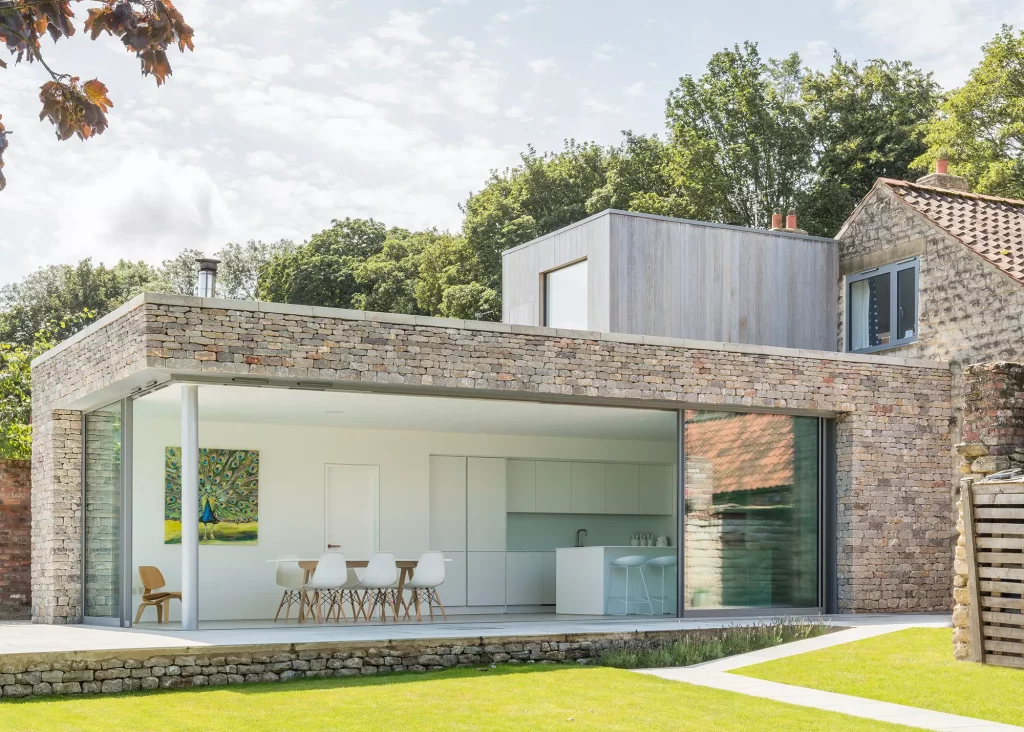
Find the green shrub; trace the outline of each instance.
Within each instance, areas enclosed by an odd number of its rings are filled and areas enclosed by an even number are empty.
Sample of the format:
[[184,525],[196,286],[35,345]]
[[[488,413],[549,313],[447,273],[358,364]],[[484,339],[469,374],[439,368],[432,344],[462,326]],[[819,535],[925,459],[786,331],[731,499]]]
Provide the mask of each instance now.
[[651,638],[623,642],[621,646],[604,651],[598,659],[600,665],[627,669],[687,666],[770,647],[788,642],[820,636],[832,631],[830,624],[819,620],[794,620],[783,618],[768,622],[694,631],[679,639],[667,640]]

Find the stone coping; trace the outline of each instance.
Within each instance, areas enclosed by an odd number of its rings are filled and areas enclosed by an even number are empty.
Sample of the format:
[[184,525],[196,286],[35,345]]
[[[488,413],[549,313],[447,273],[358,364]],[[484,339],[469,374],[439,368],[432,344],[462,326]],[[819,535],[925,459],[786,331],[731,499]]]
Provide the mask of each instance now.
[[908,367],[949,371],[948,362],[877,355],[705,341],[655,336],[560,329],[483,321],[440,318],[427,316],[387,313],[291,304],[174,295],[158,293],[143,293],[33,360],[33,366],[52,358],[94,332],[146,304],[262,313],[369,322],[396,325],[537,336],[553,338],[568,338],[684,349],[728,352],[757,355]]

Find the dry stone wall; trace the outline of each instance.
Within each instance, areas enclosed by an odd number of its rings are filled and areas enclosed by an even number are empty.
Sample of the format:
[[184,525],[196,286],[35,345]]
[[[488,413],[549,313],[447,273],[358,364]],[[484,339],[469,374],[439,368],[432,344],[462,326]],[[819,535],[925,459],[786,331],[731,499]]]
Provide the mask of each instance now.
[[80,514],[80,436],[71,425],[75,414],[54,411],[69,400],[143,372],[360,384],[383,388],[428,388],[455,393],[530,398],[592,399],[610,403],[782,410],[838,415],[838,514],[839,598],[842,611],[948,610],[953,525],[949,514],[950,376],[944,365],[787,349],[713,344],[664,338],[596,333],[295,306],[145,295],[91,331],[34,364],[34,415],[43,432],[34,455],[34,559],[43,569],[33,588],[37,594],[34,617],[43,622],[68,622],[80,617]]

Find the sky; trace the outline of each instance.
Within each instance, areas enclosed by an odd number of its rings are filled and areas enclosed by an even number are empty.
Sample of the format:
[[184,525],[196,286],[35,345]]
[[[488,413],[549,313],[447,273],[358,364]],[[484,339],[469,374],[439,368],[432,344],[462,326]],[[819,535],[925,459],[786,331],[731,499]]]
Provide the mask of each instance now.
[[[566,137],[615,145],[624,131],[663,133],[665,97],[684,74],[700,75],[713,52],[746,40],[757,41],[764,57],[779,57],[796,50],[811,68],[828,67],[835,49],[852,59],[906,59],[932,72],[945,89],[961,84],[1003,22],[1024,28],[1024,3],[1010,0],[731,0],[725,2],[568,0],[431,0],[388,3],[357,0],[179,0],[175,2],[195,31],[195,53],[171,53],[174,74],[162,88],[140,74],[138,62],[111,36],[91,42],[81,34],[45,48],[50,67],[107,83],[114,104],[107,132],[86,142],[56,140],[50,123],[38,121],[38,88],[45,80],[41,66],[23,64],[0,71],[0,114],[11,135],[6,161],[7,189],[0,194],[0,284],[17,281],[36,267],[88,258],[111,264],[122,258],[158,263],[188,246],[211,254],[227,241],[289,239],[301,242],[337,218],[369,216],[392,226],[457,230],[461,225],[460,203],[483,186],[491,170],[515,165],[528,144],[542,151],[560,148]],[[83,21],[87,3],[73,5]]]

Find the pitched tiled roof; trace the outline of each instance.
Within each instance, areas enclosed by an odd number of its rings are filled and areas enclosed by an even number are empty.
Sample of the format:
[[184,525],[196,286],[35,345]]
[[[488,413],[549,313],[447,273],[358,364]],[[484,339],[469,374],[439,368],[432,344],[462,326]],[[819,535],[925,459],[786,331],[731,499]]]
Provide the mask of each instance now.
[[1024,285],[1024,201],[1000,198],[960,191],[936,188],[898,180],[881,179],[881,181],[911,207],[1013,278]]
[[712,492],[716,494],[788,486],[794,482],[794,439],[792,418],[786,415],[747,413],[689,421],[686,426],[686,455],[709,461],[711,468]]

